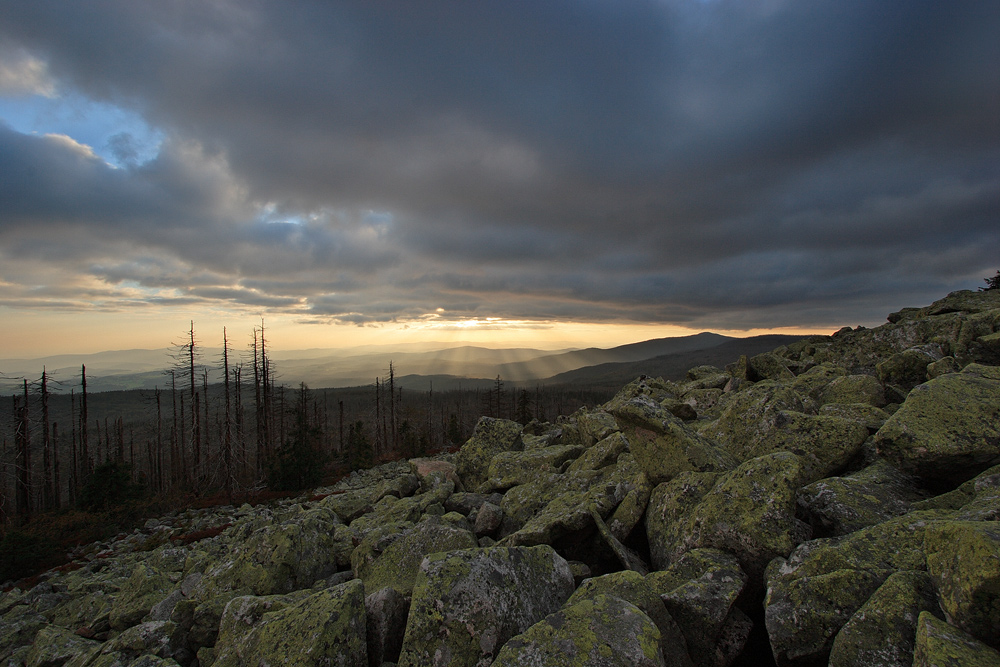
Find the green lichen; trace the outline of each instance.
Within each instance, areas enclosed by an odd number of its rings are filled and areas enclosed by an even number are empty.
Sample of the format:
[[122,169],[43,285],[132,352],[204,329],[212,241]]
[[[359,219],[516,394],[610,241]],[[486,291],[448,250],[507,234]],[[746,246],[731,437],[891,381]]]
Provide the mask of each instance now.
[[858,665],[869,667],[909,667],[912,663],[918,614],[925,611],[940,614],[931,580],[925,572],[901,571],[892,574],[853,615],[838,633],[833,643],[829,661],[830,667],[852,667]]
[[940,376],[923,384],[911,391],[904,403],[876,434],[875,445],[879,455],[924,478],[960,484],[990,466],[1000,463],[1000,377],[988,367],[972,364],[959,373]]
[[570,604],[506,643],[493,663],[494,667],[512,667],[522,665],[543,665],[555,667],[660,667],[665,664],[660,645],[661,637],[656,625],[638,607],[618,597],[602,594]]
[[938,589],[941,603],[949,622],[984,642],[1000,649],[1000,523],[991,522],[950,521],[937,523],[926,529],[925,538],[928,570]]
[[1000,652],[976,640],[959,629],[940,620],[927,611],[921,613],[918,620],[913,663],[913,667],[997,667],[1000,663]]
[[367,664],[367,649],[365,623],[364,586],[358,579],[318,592],[280,610],[264,613],[255,627],[236,641],[223,643],[221,635],[215,650],[217,657],[213,667],[241,667],[246,664],[320,666],[350,667]]
[[456,457],[456,468],[466,490],[474,490],[486,480],[489,466],[494,456],[502,452],[523,450],[524,446],[520,436],[522,428],[521,424],[508,420],[481,417],[476,426],[473,435],[462,447]]

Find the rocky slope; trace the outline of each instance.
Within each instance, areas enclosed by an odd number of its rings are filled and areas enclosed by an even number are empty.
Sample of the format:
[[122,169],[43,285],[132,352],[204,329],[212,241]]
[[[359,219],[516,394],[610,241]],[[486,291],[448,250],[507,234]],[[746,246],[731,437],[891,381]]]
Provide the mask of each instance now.
[[0,655],[8,666],[303,665],[675,665],[714,667],[742,664],[815,665],[1000,665],[1000,292],[957,292],[926,308],[902,310],[877,329],[846,329],[732,363],[727,368],[697,367],[679,384],[641,376],[605,405],[545,424],[484,419],[457,455],[392,464],[351,477],[296,501],[187,513],[148,522],[145,529],[82,553],[76,568],[50,573],[32,589],[0,596]]

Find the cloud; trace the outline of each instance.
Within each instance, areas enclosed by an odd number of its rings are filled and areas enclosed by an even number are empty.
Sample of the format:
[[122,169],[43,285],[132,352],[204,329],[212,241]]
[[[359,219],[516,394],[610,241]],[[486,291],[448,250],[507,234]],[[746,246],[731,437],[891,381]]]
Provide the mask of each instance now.
[[994,70],[1000,16],[985,3],[735,2],[662,1],[432,4],[404,8],[367,2],[180,2],[153,5],[110,1],[94,6],[2,1],[0,95],[63,90],[140,116],[164,140],[149,159],[126,129],[106,139],[112,167],[76,138],[24,134],[0,125],[0,186],[0,280],[26,285],[12,266],[35,262],[34,276],[73,292],[97,284],[128,301],[175,299],[358,323],[417,320],[443,307],[447,318],[498,317],[511,320],[644,321],[727,328],[868,321],[902,305],[921,304],[953,288],[978,286],[1000,256],[1000,88]]

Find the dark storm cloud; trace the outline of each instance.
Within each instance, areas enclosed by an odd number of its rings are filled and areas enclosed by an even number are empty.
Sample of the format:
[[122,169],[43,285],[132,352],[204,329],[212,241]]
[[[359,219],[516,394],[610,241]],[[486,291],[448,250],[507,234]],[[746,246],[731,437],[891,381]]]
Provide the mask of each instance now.
[[359,322],[414,319],[443,307],[449,316],[650,320],[719,328],[877,320],[891,308],[925,302],[951,289],[977,286],[1000,256],[1000,47],[1000,11],[992,3],[715,1],[440,3],[214,1],[65,3],[2,1],[2,38],[44,63],[57,86],[134,110],[167,136],[157,159],[139,165],[127,133],[109,137],[108,146],[126,168],[116,169],[61,138],[28,136],[0,127],[0,188],[0,252],[76,258],[83,272],[109,283],[171,288],[203,298]]

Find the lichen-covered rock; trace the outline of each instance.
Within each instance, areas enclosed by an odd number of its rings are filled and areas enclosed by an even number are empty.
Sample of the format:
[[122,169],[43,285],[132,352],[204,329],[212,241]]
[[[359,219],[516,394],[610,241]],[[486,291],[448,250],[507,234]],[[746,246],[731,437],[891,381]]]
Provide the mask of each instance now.
[[949,622],[995,648],[1000,648],[1000,522],[947,521],[933,524],[925,531],[925,542],[928,570],[938,590],[941,605]]
[[463,483],[465,490],[475,490],[487,479],[489,467],[493,457],[502,452],[524,450],[521,434],[522,425],[509,420],[481,417],[475,428],[472,436],[462,447],[456,457],[456,465],[457,473]]
[[408,461],[412,473],[419,479],[422,490],[427,491],[444,482],[450,482],[457,488],[461,487],[461,481],[458,475],[456,463],[438,458],[416,458]]
[[[642,396],[648,397],[655,403],[659,404],[666,400],[675,400],[679,398],[679,393],[674,385],[659,378],[653,378],[646,376],[641,376],[624,387],[607,403],[603,407],[604,411],[613,415],[615,410],[637,397]],[[713,372],[719,372],[717,368]]]
[[797,502],[801,515],[807,517],[815,533],[830,536],[844,535],[911,511],[910,502],[919,498],[918,491],[911,477],[901,472],[887,462],[880,460],[860,471],[841,477],[826,478],[807,485],[798,491]]
[[913,663],[914,640],[919,613],[926,611],[940,614],[931,580],[925,572],[902,571],[893,573],[869,598],[841,629],[834,640],[829,661],[830,667],[853,667],[859,665],[870,667],[908,667]]
[[369,487],[330,495],[320,501],[319,506],[333,510],[343,523],[348,524],[362,515],[371,511],[375,501],[375,489]]
[[788,386],[774,381],[762,381],[730,396],[719,418],[698,429],[701,435],[726,447],[732,456],[740,462],[752,458],[775,429],[780,413],[787,410],[802,411],[804,406],[801,397]]
[[121,665],[129,665],[138,660],[143,659],[148,661],[153,657],[187,664],[192,657],[184,644],[183,634],[177,626],[171,622],[148,622],[133,626],[103,644],[96,650],[85,650],[65,663],[66,667],[115,667]]
[[566,608],[586,599],[596,600],[597,596],[602,595],[614,596],[633,604],[651,619],[659,630],[662,652],[666,664],[682,667],[694,665],[689,655],[685,638],[677,624],[665,607],[663,602],[653,589],[652,590],[642,575],[633,571],[626,570],[584,580],[565,604]]
[[644,581],[657,593],[685,636],[691,657],[698,667],[723,667],[735,659],[745,644],[752,625],[734,606],[748,579],[733,555],[714,549],[696,549],[688,552],[664,570],[649,573]]
[[829,403],[820,407],[818,414],[822,416],[831,416],[857,422],[861,424],[868,429],[869,434],[874,434],[883,426],[890,416],[885,410],[865,403]]
[[513,667],[521,665],[534,665],[538,667],[665,667],[659,630],[649,617],[633,604],[615,596],[599,595],[567,606],[531,627],[505,644],[493,664],[497,667]]
[[318,592],[280,610],[264,613],[256,625],[243,635],[231,640],[221,635],[215,648],[216,660],[213,667],[241,667],[247,664],[353,667],[367,664],[366,615],[364,600],[364,586],[360,580],[353,580],[344,584]]
[[875,446],[880,455],[923,478],[960,484],[988,467],[1000,463],[1000,368],[971,364],[960,373],[943,375],[914,388],[899,409],[875,435]]
[[381,543],[385,536],[376,531],[365,538],[352,555],[352,565],[355,576],[363,580],[367,590],[376,591],[389,586],[405,596],[409,596],[421,562],[426,554],[478,547],[476,536],[471,532],[451,525],[436,517],[429,520],[410,525],[397,532],[388,543]]
[[579,470],[571,473],[542,475],[532,482],[515,487],[504,494],[501,503],[504,514],[504,532],[508,533],[516,531],[547,507],[554,499],[565,494],[580,494],[585,497],[591,488],[600,484],[609,476],[606,470],[596,471]]
[[629,442],[629,448],[650,481],[654,484],[668,481],[681,472],[692,470],[699,472],[729,470],[735,467],[738,461],[717,444],[701,436],[682,421],[647,396],[639,396],[612,409]]
[[628,492],[609,517],[606,522],[613,536],[620,541],[625,541],[644,516],[653,487],[645,473],[639,473],[634,480],[634,486]]
[[231,599],[226,605],[220,619],[218,630],[218,639],[217,644],[224,647],[238,643],[243,640],[248,633],[261,622],[264,614],[279,611],[300,601],[312,593],[308,589],[283,595],[261,596],[241,596]]
[[[730,473],[719,475],[718,479],[692,479],[689,473],[655,488],[647,510],[647,534],[654,566],[660,570],[691,549],[710,547],[730,552],[739,559],[741,567],[752,577],[758,577],[772,558],[789,554],[795,546],[809,536],[809,528],[795,517],[795,498],[802,472],[799,456],[786,452],[780,452],[749,460]],[[715,482],[709,489],[706,483]]]
[[909,389],[927,380],[927,366],[940,358],[927,350],[919,348],[913,348],[897,353],[876,365],[877,378],[884,383],[902,386],[905,389]]
[[432,507],[436,507],[438,514],[445,514],[444,504],[454,491],[454,484],[448,480],[436,485],[430,490],[411,497],[399,498],[392,496],[383,497],[374,507],[372,511],[353,521],[350,525],[351,532],[358,539],[362,539],[370,532],[390,523],[403,522],[417,522],[423,514],[430,512]]
[[527,665],[543,667],[666,667],[662,653],[660,633],[653,621],[636,606],[615,596],[598,595],[567,606],[536,624],[506,643],[492,664],[496,667],[513,667]]
[[409,605],[409,599],[390,586],[371,593],[365,597],[367,648],[370,664],[378,666],[385,662],[394,662],[398,659],[402,644],[402,640],[405,629]]
[[39,629],[31,648],[26,657],[25,667],[60,667],[76,655],[87,652],[100,645],[99,642],[83,638],[71,631],[54,625],[50,625]]
[[588,449],[568,466],[567,471],[584,470],[596,470],[615,463],[620,455],[629,450],[629,444],[625,435],[619,432],[615,432],[604,438]]
[[889,573],[850,569],[842,569],[823,574],[793,578],[782,578],[769,568],[767,594],[765,600],[765,623],[776,662],[780,667],[801,662],[824,663],[831,649],[834,638],[844,624],[880,586]]
[[46,618],[27,605],[22,604],[13,606],[7,613],[3,615],[0,624],[0,660],[8,657],[18,648],[30,645],[39,631],[48,624]]
[[925,532],[939,520],[949,516],[941,512],[912,512],[906,515],[877,524],[842,537],[818,539],[800,544],[786,559],[778,558],[770,563],[765,572],[767,591],[765,602],[765,619],[775,657],[779,665],[825,660],[840,629],[893,572],[900,570],[927,570],[924,548]]
[[400,667],[448,666],[457,667],[487,667],[505,642],[559,608],[572,592],[574,584],[569,565],[548,545],[531,547],[496,547],[431,554],[422,562],[413,591],[411,605],[399,663]]
[[577,414],[577,426],[584,440],[583,445],[589,447],[618,431],[618,424],[612,415],[602,410],[586,411]]
[[398,498],[404,498],[410,496],[417,491],[420,485],[420,479],[413,473],[404,475],[381,481],[374,489],[373,498],[376,502],[387,495],[391,495]]
[[918,619],[912,667],[1000,667],[1000,652],[978,641],[974,638],[925,611],[921,613]]
[[168,576],[141,563],[136,567],[128,580],[114,600],[109,618],[112,629],[123,630],[140,622],[150,611],[152,607],[170,593],[174,585]]
[[497,490],[502,490],[531,481],[541,474],[561,471],[564,464],[579,457],[587,449],[580,445],[555,445],[524,451],[511,451],[501,452],[495,455],[489,465],[487,481],[478,490],[488,493]]
[[211,593],[223,590],[245,590],[256,595],[276,594],[310,586],[315,581],[330,575],[337,570],[337,559],[334,554],[342,549],[336,530],[337,524],[319,510],[298,513],[295,517],[278,524],[265,525],[239,544],[222,560],[207,568],[205,587]]
[[825,388],[820,396],[822,404],[837,403],[859,403],[882,408],[886,403],[884,388],[881,382],[873,376],[867,375],[848,375],[833,379]]

